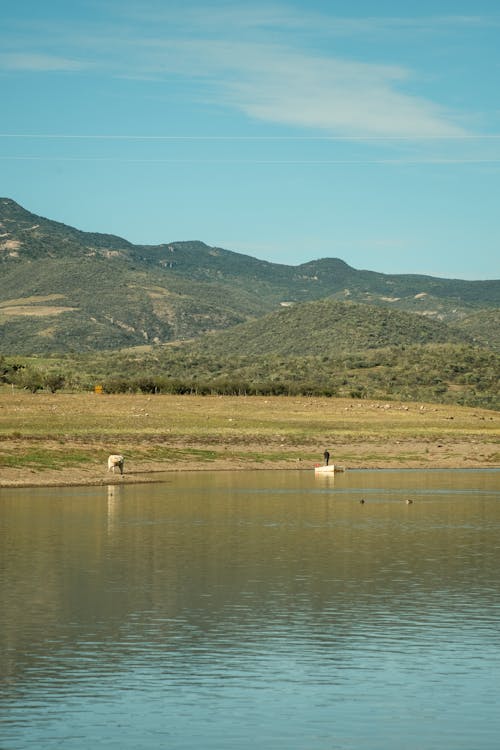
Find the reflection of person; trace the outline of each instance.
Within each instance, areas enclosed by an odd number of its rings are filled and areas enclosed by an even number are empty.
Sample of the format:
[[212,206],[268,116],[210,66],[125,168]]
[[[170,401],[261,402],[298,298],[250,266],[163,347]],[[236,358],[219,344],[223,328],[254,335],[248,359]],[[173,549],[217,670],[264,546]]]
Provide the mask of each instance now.
[[330,454],[328,450],[326,449],[325,448],[324,455],[325,465],[328,466],[329,462]]

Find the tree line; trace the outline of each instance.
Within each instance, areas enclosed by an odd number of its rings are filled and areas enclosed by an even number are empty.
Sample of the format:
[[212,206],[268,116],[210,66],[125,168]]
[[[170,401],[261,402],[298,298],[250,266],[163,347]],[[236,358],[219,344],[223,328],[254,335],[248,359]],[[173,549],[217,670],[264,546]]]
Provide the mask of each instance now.
[[40,360],[33,358],[0,357],[0,382],[31,391],[93,390],[97,384],[105,394],[122,393],[219,395],[308,396],[362,398],[447,403],[496,409],[500,408],[498,388],[499,355],[488,350],[464,345],[414,345],[356,352],[340,353],[336,356],[285,357],[276,355],[225,357],[197,352],[188,354],[174,348],[153,348],[148,352],[113,352],[57,357]]

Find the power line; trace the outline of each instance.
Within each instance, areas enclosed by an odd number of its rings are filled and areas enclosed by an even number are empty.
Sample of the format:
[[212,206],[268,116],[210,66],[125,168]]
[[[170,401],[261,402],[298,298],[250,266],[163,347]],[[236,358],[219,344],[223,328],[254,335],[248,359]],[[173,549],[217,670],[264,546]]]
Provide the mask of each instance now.
[[141,135],[113,134],[52,134],[0,133],[0,138],[24,139],[69,140],[105,140],[180,141],[312,141],[432,141],[449,140],[453,141],[468,140],[493,140],[500,139],[500,134],[472,134],[450,135],[338,135],[298,136],[266,135],[262,136],[208,135]]
[[164,164],[201,164],[212,165],[216,164],[237,165],[341,165],[392,165],[396,166],[430,164],[440,165],[455,164],[495,164],[500,163],[500,159],[482,159],[478,158],[466,159],[425,158],[419,159],[351,159],[313,160],[285,159],[281,160],[273,159],[257,159],[253,160],[237,159],[164,159],[158,158],[150,159],[142,158],[94,157],[43,156],[0,155],[0,160],[25,161],[54,161],[77,162],[90,162]]

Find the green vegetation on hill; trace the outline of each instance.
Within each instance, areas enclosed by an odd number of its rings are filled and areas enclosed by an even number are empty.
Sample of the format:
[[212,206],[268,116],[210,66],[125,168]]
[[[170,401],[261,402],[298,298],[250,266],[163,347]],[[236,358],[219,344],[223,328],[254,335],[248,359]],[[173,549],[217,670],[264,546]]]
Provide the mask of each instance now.
[[472,343],[471,337],[442,323],[408,313],[365,305],[325,300],[305,303],[283,309],[200,340],[190,345],[191,350],[198,352],[208,348],[213,355],[230,357],[242,354],[260,356],[266,354],[289,356],[323,355],[334,356],[339,352],[428,343]]
[[[2,351],[9,354],[114,349],[146,343],[164,343],[197,337],[209,331],[222,330],[280,309],[282,305],[329,298],[339,301],[361,302],[375,308],[421,313],[417,320],[431,319],[459,324],[467,334],[467,318],[481,310],[500,308],[500,281],[463,281],[412,275],[392,275],[356,270],[340,259],[325,258],[294,266],[264,262],[249,256],[196,242],[176,242],[155,246],[135,245],[113,235],[84,232],[30,213],[10,199],[0,197],[0,336]],[[479,341],[494,339],[499,335],[481,329],[481,317],[475,317],[470,333]],[[39,298],[60,294],[57,304],[46,306]],[[409,333],[409,342],[414,340],[414,331]]]
[[56,390],[63,387],[90,390],[101,384],[106,392],[182,393],[244,395],[296,395],[327,396],[444,403],[499,409],[498,374],[500,367],[500,356],[494,352],[463,344],[426,344],[407,346],[393,346],[362,351],[340,351],[335,354],[296,356],[241,354],[237,356],[226,356],[185,346],[149,347],[116,352],[94,352],[87,355],[43,358],[8,358],[0,359],[0,379],[35,391],[41,389]]
[[456,323],[454,327],[472,338],[476,344],[500,352],[500,308],[476,311],[472,313]]
[[176,242],[153,247],[134,245],[116,236],[84,232],[31,214],[10,199],[0,199],[0,380],[29,389],[92,388],[99,382],[109,391],[339,395],[352,397],[434,401],[499,408],[498,387],[500,332],[500,281],[464,281],[412,275],[390,275],[356,270],[340,259],[321,259],[295,266],[275,264],[198,242]]

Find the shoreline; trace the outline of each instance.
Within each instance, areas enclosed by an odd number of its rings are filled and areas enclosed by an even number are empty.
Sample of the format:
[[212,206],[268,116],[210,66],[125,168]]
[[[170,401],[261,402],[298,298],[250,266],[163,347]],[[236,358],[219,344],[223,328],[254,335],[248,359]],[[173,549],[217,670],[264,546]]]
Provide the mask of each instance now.
[[[216,460],[209,462],[139,462],[127,470],[126,466],[123,476],[110,474],[100,467],[54,469],[38,470],[30,468],[3,468],[0,472],[0,489],[49,488],[97,486],[117,486],[162,483],[168,480],[168,475],[184,473],[251,471],[314,471],[315,466],[322,462],[300,459],[255,462],[249,461]],[[435,471],[444,470],[470,471],[487,470],[500,470],[500,465],[487,461],[455,455],[436,460],[423,459],[407,460],[359,460],[349,463],[338,460],[339,472],[378,470]]]
[[[147,396],[135,394],[100,396],[90,393],[32,394],[0,390],[0,488],[91,486],[161,482],[174,472],[210,471],[309,470],[322,463],[324,449],[329,449],[331,462],[347,469],[500,469],[500,414],[492,411],[434,404],[370,402],[349,399],[294,397]],[[108,456],[114,453],[125,456],[124,477],[107,472]]]

